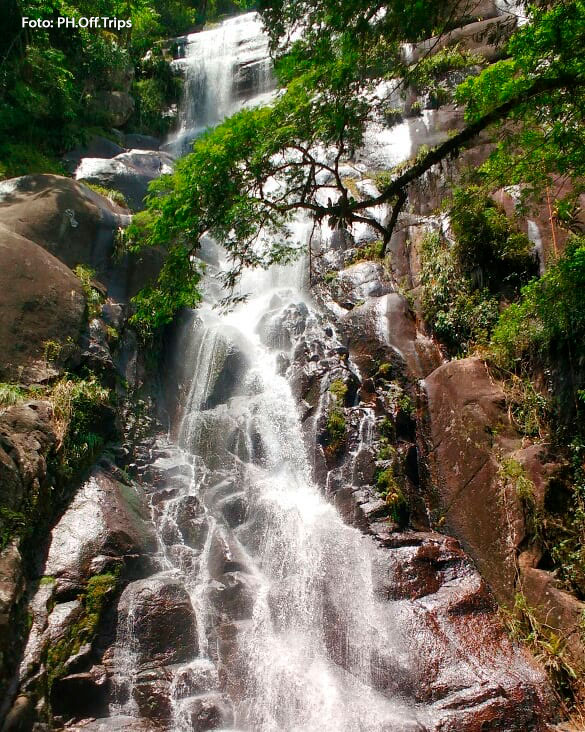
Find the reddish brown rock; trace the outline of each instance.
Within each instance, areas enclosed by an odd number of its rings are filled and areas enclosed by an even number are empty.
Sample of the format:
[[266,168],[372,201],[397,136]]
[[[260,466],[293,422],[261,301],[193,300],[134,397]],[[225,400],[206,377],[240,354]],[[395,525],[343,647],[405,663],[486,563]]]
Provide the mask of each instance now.
[[489,583],[500,602],[513,603],[515,591],[515,552],[524,537],[524,521],[521,505],[513,490],[503,490],[499,483],[497,451],[521,446],[504,410],[505,398],[500,386],[492,380],[483,361],[476,357],[448,362],[436,370],[425,380],[430,424],[430,445],[428,458],[433,484],[437,490],[439,507],[444,518],[446,530],[459,538],[476,563],[482,575]]
[[[60,261],[35,243],[0,226],[0,342],[2,346],[2,358],[0,362],[0,381],[34,382],[55,374],[78,340],[85,321],[85,300],[79,279]],[[47,363],[46,351],[49,341],[60,345],[52,355],[51,365]]]

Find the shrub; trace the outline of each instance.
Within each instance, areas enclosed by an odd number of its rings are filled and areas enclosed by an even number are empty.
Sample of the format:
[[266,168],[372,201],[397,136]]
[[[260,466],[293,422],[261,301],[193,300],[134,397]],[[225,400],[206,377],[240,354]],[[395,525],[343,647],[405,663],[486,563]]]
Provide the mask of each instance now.
[[83,185],[84,185],[100,195],[108,199],[122,207],[128,209],[129,207],[128,203],[123,193],[114,189],[110,189],[93,183],[83,181]]
[[73,270],[76,276],[80,279],[86,300],[88,316],[90,320],[100,315],[104,299],[101,293],[93,286],[92,281],[95,276],[95,271],[84,265],[77,265]]
[[532,245],[527,236],[519,231],[501,209],[476,186],[455,189],[450,210],[451,226],[455,239],[454,254],[460,273],[470,278],[473,289],[479,290],[486,288],[493,293],[517,294],[518,288],[536,274],[536,262],[532,255]]
[[450,354],[455,355],[467,354],[478,344],[487,342],[490,333],[498,318],[499,312],[498,300],[485,290],[474,291],[468,278],[461,273],[453,246],[436,232],[428,232],[423,239],[421,249],[421,304],[423,315],[433,332],[445,345]]
[[334,397],[338,405],[342,406],[345,402],[348,391],[348,387],[346,383],[341,379],[336,379],[330,384],[329,389],[330,392]]
[[332,455],[338,454],[344,448],[346,437],[346,421],[342,410],[337,406],[332,408],[329,412],[326,425],[326,450]]

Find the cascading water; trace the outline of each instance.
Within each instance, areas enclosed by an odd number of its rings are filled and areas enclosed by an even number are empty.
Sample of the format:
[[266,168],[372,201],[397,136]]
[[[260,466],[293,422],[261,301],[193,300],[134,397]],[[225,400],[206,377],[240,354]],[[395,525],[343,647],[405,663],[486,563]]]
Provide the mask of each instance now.
[[[250,732],[393,732],[477,729],[458,725],[472,701],[465,696],[473,685],[497,691],[501,669],[468,655],[457,636],[424,603],[399,594],[389,603],[397,558],[390,562],[371,538],[347,525],[314,481],[298,407],[284,373],[295,357],[295,336],[323,331],[330,352],[341,346],[332,327],[322,328],[322,319],[306,291],[307,270],[303,260],[294,265],[245,273],[240,288],[252,296],[226,315],[213,310],[218,288],[209,284],[202,308],[186,316],[176,339],[173,370],[168,380],[176,390],[169,441],[158,445],[149,472],[153,487],[151,505],[159,546],[156,572],[127,586],[118,603],[118,632],[113,651],[113,715],[155,720],[159,729],[181,732],[215,729],[246,730]],[[258,102],[270,86],[265,42],[254,14],[227,21],[214,30],[191,36],[185,61],[188,80],[181,136],[193,137],[203,126],[216,123],[243,103],[235,80],[251,59],[262,72],[255,75],[254,95],[248,87],[246,103]],[[371,407],[361,406],[358,450],[370,448],[376,418]],[[216,244],[205,238],[201,255],[208,264],[208,283],[226,265]],[[436,698],[419,694],[423,679],[432,673],[436,680]],[[400,545],[396,557],[412,558],[418,540]],[[298,221],[295,234],[302,239],[307,224]]]
[[184,101],[180,111],[180,127],[169,146],[179,154],[187,152],[190,142],[202,133],[206,128],[214,126],[247,104],[258,104],[268,99],[274,87],[271,63],[268,56],[268,41],[261,31],[261,24],[256,14],[246,14],[225,21],[213,29],[189,35],[184,59],[174,62],[182,68],[185,79]]

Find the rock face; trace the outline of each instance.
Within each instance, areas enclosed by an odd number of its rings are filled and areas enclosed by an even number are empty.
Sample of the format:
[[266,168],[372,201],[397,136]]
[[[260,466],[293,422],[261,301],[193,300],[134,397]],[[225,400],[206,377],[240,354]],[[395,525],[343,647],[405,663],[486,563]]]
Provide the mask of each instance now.
[[[52,368],[47,366],[46,351],[47,343],[77,344],[85,322],[85,299],[80,282],[76,276],[55,257],[33,242],[0,226],[0,309],[2,313],[0,320],[0,341],[3,347],[3,354],[0,366],[0,380],[7,381],[19,378],[23,381],[39,381],[51,374]],[[65,353],[56,354],[57,365],[69,354]]]
[[569,651],[577,664],[582,662],[584,654],[578,630],[578,619],[585,608],[585,604],[558,588],[556,578],[537,566],[542,553],[527,544],[527,518],[513,481],[506,480],[506,467],[510,460],[523,468],[531,481],[536,510],[543,509],[550,467],[545,464],[539,444],[524,446],[520,437],[509,421],[503,392],[479,357],[453,361],[440,367],[425,380],[429,422],[429,444],[426,450],[432,483],[437,492],[436,501],[431,497],[430,505],[442,515],[447,530],[459,538],[500,602],[511,608],[520,589],[540,620],[566,639]]
[[126,92],[122,91],[103,91],[98,93],[92,101],[94,112],[102,116],[104,121],[104,126],[120,127],[126,123],[131,117],[135,107],[135,102],[132,96]]
[[99,279],[106,280],[111,272],[115,233],[119,227],[127,225],[129,220],[125,212],[98,194],[68,178],[48,174],[25,176],[0,183],[0,223],[7,229],[43,247],[71,269],[80,264],[88,266],[95,270]]
[[136,210],[142,209],[149,182],[161,175],[172,172],[173,158],[166,153],[153,150],[133,150],[119,154],[111,159],[83,157],[75,172],[75,179],[84,180],[120,191],[124,194],[131,207]]
[[500,600],[512,604],[515,592],[515,558],[509,547],[518,547],[523,538],[525,524],[519,499],[513,495],[503,495],[504,487],[498,487],[497,445],[504,447],[504,440],[514,441],[517,437],[508,421],[505,409],[505,397],[500,387],[491,379],[483,362],[478,358],[449,362],[431,374],[425,382],[428,399],[430,430],[429,462],[448,529],[460,538],[477,563],[480,570]]

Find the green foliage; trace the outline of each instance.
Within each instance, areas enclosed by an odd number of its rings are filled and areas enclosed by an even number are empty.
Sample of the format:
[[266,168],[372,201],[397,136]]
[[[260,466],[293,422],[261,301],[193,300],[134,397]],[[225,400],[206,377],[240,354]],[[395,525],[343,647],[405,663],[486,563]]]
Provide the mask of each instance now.
[[493,351],[497,363],[511,369],[520,361],[536,354],[549,355],[561,353],[565,347],[575,354],[580,353],[585,333],[585,237],[574,237],[563,256],[550,266],[543,276],[523,288],[521,300],[503,311],[492,339]]
[[132,90],[136,105],[134,114],[129,123],[132,128],[141,133],[150,134],[162,137],[168,133],[176,122],[176,118],[170,111],[171,107],[179,103],[182,91],[182,78],[173,68],[160,48],[154,46],[146,59],[141,59],[137,66],[137,77],[133,85]]
[[437,53],[425,55],[421,60],[413,69],[414,75],[413,80],[420,84],[442,78],[449,72],[468,68],[483,61],[482,57],[456,44],[457,45],[443,47]]
[[528,533],[532,539],[538,537],[542,531],[543,518],[536,505],[535,496],[535,487],[533,481],[529,478],[523,465],[513,458],[509,457],[501,461],[498,474],[504,490],[511,488],[521,502],[523,509]]
[[195,307],[201,301],[201,295],[198,289],[198,283],[202,274],[201,266],[193,260],[190,249],[181,244],[176,244],[170,250],[158,278],[156,285],[142,289],[132,300],[135,310],[130,320],[138,329],[144,339],[150,339],[157,330],[171,321],[174,315],[179,309]]
[[423,238],[421,250],[422,265],[421,270],[421,302],[423,315],[435,334],[445,345],[450,354],[456,355],[469,353],[477,344],[485,342],[498,317],[498,301],[485,290],[473,290],[470,278],[462,273],[452,245],[437,233],[429,233]]
[[15,384],[6,383],[0,382],[0,408],[12,406],[19,403],[26,398],[27,394],[26,390]]
[[480,170],[486,185],[496,187],[508,184],[522,183],[525,198],[541,195],[545,187],[550,185],[552,176],[559,173],[578,183],[585,171],[585,127],[583,123],[585,107],[584,83],[585,77],[585,60],[581,51],[585,42],[585,3],[581,0],[571,0],[530,5],[531,22],[524,25],[512,36],[508,46],[509,57],[485,68],[478,76],[469,78],[457,89],[458,102],[466,105],[466,120],[471,123],[500,105],[513,100],[543,80],[558,81],[558,89],[554,85],[515,107],[512,116],[516,124],[497,133],[497,149]]
[[545,546],[561,581],[567,589],[576,593],[580,599],[585,599],[585,441],[582,436],[574,436],[568,447],[569,469],[563,481],[553,481],[549,487],[546,498],[546,523]]
[[379,240],[375,240],[364,245],[358,248],[355,254],[348,263],[353,264],[364,261],[379,260],[383,257],[384,247],[383,241]]
[[109,390],[101,385],[94,374],[92,376],[86,379],[64,377],[55,384],[48,395],[53,407],[55,428],[58,440],[58,450],[59,458],[58,469],[63,478],[70,478],[88,464],[102,446],[104,439],[100,422],[103,418],[102,408],[110,403],[111,394]]
[[340,453],[345,445],[346,437],[346,423],[345,416],[342,410],[339,406],[334,406],[329,411],[326,426],[326,445],[325,449],[328,454],[332,455],[336,455]]
[[392,441],[395,439],[396,433],[394,421],[389,417],[385,416],[378,425],[378,430],[381,437],[383,441]]
[[114,189],[109,189],[100,185],[83,181],[83,185],[84,185],[100,195],[108,199],[122,207],[128,209],[129,207],[128,203],[123,193]]
[[381,497],[386,502],[390,516],[397,522],[402,525],[406,524],[408,519],[408,503],[396,478],[392,466],[389,466],[377,472],[376,479],[376,488]]
[[341,406],[344,406],[348,391],[348,387],[346,383],[341,379],[336,379],[330,384],[329,389],[330,392],[334,397],[337,403]]
[[90,320],[100,315],[104,299],[101,293],[93,286],[92,282],[95,276],[95,271],[84,265],[77,265],[73,270],[76,276],[80,279],[85,296],[88,316]]
[[509,610],[502,610],[502,616],[513,638],[525,644],[546,669],[550,676],[557,691],[564,697],[572,697],[579,677],[566,647],[566,640],[544,622],[538,619],[538,613],[536,609],[531,607],[522,593],[518,593],[515,597],[514,606]]
[[44,173],[64,174],[64,167],[51,150],[44,150],[44,144],[40,141],[34,144],[3,141],[0,141],[0,179],[16,177],[27,174]]
[[536,272],[535,262],[531,254],[532,246],[527,236],[515,229],[512,222],[500,208],[476,186],[456,189],[453,193],[453,200],[450,210],[451,227],[455,237],[454,256],[461,272],[472,277],[475,287],[479,289],[485,287],[492,292],[515,294],[520,284],[527,282]]

